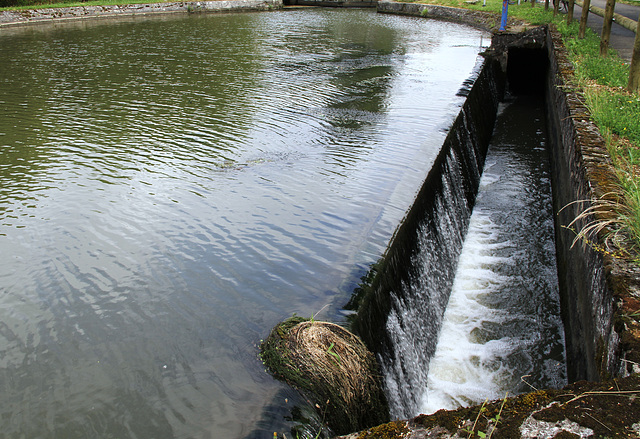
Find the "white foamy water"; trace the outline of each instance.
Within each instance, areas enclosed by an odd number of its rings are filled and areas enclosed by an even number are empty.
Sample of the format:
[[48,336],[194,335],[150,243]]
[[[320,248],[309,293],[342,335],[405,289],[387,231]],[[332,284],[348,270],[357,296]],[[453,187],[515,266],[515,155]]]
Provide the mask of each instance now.
[[[542,118],[519,100],[504,108],[499,118],[480,186],[480,190],[463,247],[435,353],[430,362],[426,388],[419,413],[432,413],[440,409],[452,409],[491,400],[541,387],[556,387],[565,384],[564,336],[559,314],[559,297],[555,263],[550,189]],[[520,118],[530,118],[532,127],[524,130]]]
[[430,364],[428,383],[429,392],[424,395],[422,411],[426,413],[434,412],[441,408],[453,408],[486,398],[492,399],[499,398],[502,389],[498,382],[509,372],[498,360],[503,353],[518,348],[518,342],[510,337],[483,342],[476,331],[488,322],[499,324],[509,317],[504,311],[493,309],[483,303],[482,298],[486,295],[499,290],[510,279],[497,273],[493,269],[499,264],[508,263],[509,259],[493,255],[493,250],[509,245],[509,242],[500,242],[496,232],[497,227],[485,213],[472,216],[469,233],[466,238],[459,264],[459,268],[445,316],[435,355]]

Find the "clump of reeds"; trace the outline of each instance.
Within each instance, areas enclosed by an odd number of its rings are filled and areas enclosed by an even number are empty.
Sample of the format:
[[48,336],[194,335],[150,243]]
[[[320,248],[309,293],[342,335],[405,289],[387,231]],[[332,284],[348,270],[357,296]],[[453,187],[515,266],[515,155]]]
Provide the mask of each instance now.
[[309,320],[293,317],[276,326],[261,346],[261,356],[265,364],[273,375],[297,388],[313,400],[331,429],[338,435],[360,430],[389,421],[387,404],[382,390],[378,368],[375,358],[358,337],[340,326],[332,323]]
[[[625,232],[625,222],[623,216],[619,212],[626,209],[625,205],[614,199],[603,198],[592,201],[589,207],[583,209],[566,228],[575,232],[576,235],[572,243],[572,247],[579,242],[589,246],[600,253],[622,258],[629,255],[627,250],[628,236]],[[587,203],[587,201],[579,201],[569,204],[580,203]]]

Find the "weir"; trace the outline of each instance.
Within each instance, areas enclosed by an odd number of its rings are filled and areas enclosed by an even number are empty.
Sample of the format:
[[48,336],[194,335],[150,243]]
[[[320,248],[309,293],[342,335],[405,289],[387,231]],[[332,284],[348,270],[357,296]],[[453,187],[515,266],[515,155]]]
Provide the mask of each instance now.
[[[499,104],[506,92],[536,94],[545,104],[553,193],[552,219],[555,223],[555,235],[562,323],[566,334],[566,375],[570,381],[582,379],[599,380],[612,375],[624,374],[620,361],[618,336],[612,326],[613,312],[611,294],[606,285],[601,255],[586,246],[571,246],[572,235],[565,228],[579,213],[579,207],[563,208],[576,199],[586,199],[590,194],[575,142],[573,120],[570,116],[575,111],[562,90],[562,61],[556,59],[554,44],[558,45],[557,36],[544,28],[538,28],[523,34],[495,36],[491,49],[468,94],[468,100],[451,128],[436,164],[429,173],[415,203],[398,229],[384,256],[373,268],[367,279],[354,294],[351,305],[358,310],[352,326],[377,354],[383,369],[393,418],[406,418],[442,408],[425,403],[423,391],[435,379],[429,377],[429,364],[435,352],[464,239],[468,226]],[[551,364],[564,370],[563,353],[551,347],[538,366]],[[565,370],[545,377],[547,386],[563,386]],[[511,378],[514,384],[511,394],[530,390],[520,376]],[[469,398],[465,397],[463,388],[457,399],[460,404],[480,403],[472,398],[473,389],[469,388]],[[544,375],[546,371],[537,370],[535,374]],[[449,362],[443,367],[456,367]]]
[[414,363],[430,358],[434,353],[445,307],[448,301],[458,259],[478,188],[487,148],[492,132],[500,97],[504,91],[505,81],[500,79],[498,63],[486,60],[479,69],[471,90],[461,90],[468,98],[453,124],[438,156],[412,206],[398,230],[384,257],[374,269],[375,273],[372,283],[358,290],[348,307],[359,310],[352,326],[378,355],[382,368],[387,371],[387,390],[397,395],[390,403],[393,414],[399,417],[411,416],[420,404],[421,394],[415,390],[423,387],[427,380],[427,366]]
[[[428,379],[428,361],[437,351],[438,334],[444,317],[444,309],[455,281],[456,263],[462,252],[464,237],[468,228],[497,112],[507,85],[515,92],[535,88],[543,94],[548,122],[554,196],[554,212],[563,211],[556,219],[556,237],[563,320],[566,329],[568,373],[569,380],[588,379],[596,380],[632,371],[633,367],[623,363],[628,352],[621,349],[620,322],[613,328],[614,310],[611,287],[603,256],[589,248],[571,247],[573,235],[562,227],[574,219],[581,207],[576,204],[564,209],[570,202],[591,197],[593,189],[584,161],[585,151],[595,157],[602,140],[585,117],[577,117],[584,110],[574,97],[566,95],[562,74],[568,64],[555,50],[557,36],[545,29],[538,29],[523,35],[500,35],[495,38],[492,51],[461,94],[469,97],[455,122],[413,206],[397,231],[385,255],[369,274],[372,281],[362,286],[350,304],[359,311],[352,324],[375,350],[392,379],[386,385],[398,393],[393,410],[396,416],[414,413],[423,401],[420,389]],[[159,363],[162,380],[173,378],[182,390],[186,381],[202,394],[195,380],[205,374],[193,372],[187,356],[159,355],[153,344],[146,341]],[[400,8],[404,14],[432,15],[432,8],[420,5],[381,3],[380,8]],[[148,420],[166,432],[172,432],[161,413],[159,422],[142,409],[140,419]],[[181,338],[174,336],[181,325],[165,325],[181,348],[194,334]],[[134,384],[143,382],[148,390],[157,387],[144,375],[133,375]],[[592,134],[587,140],[576,138],[576,126]],[[171,410],[179,421],[173,425],[190,425],[177,410]],[[207,405],[176,397],[189,408]],[[193,312],[184,312],[189,323],[194,320]],[[17,381],[17,395],[26,387]],[[91,374],[85,373],[91,383],[98,383]],[[132,400],[139,408],[147,401]],[[204,308],[200,301],[190,309]],[[235,352],[238,343],[227,343]],[[167,346],[160,330],[161,346]],[[209,360],[201,370],[212,368]],[[34,375],[45,376],[39,368]],[[53,377],[48,373],[47,384],[51,383]],[[222,357],[217,350],[212,358]],[[126,349],[122,358],[132,354]],[[109,350],[114,347],[109,343],[104,343]],[[66,384],[68,376],[60,374]],[[229,389],[228,381],[220,380]],[[43,398],[34,393],[34,400]]]

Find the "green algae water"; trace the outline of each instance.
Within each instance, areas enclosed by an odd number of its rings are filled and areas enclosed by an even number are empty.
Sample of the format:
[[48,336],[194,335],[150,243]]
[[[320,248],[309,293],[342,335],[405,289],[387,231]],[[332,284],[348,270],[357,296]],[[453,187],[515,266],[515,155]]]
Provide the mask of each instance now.
[[343,321],[343,307],[362,274],[380,257],[421,184],[463,99],[456,93],[475,68],[486,34],[464,26],[412,18],[378,15],[368,10],[295,10],[264,13],[180,16],[75,22],[0,30],[0,418],[3,438],[219,438],[272,437],[274,431],[288,431],[296,393],[270,377],[259,360],[257,346],[276,323],[294,314]]

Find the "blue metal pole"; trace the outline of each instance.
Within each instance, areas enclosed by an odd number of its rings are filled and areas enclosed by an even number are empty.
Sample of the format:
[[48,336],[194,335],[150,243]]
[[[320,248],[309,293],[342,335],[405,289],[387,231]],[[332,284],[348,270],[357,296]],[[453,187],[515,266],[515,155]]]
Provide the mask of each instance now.
[[506,29],[507,21],[507,17],[509,0],[503,0],[502,15],[501,24],[499,30],[501,31],[505,31]]

